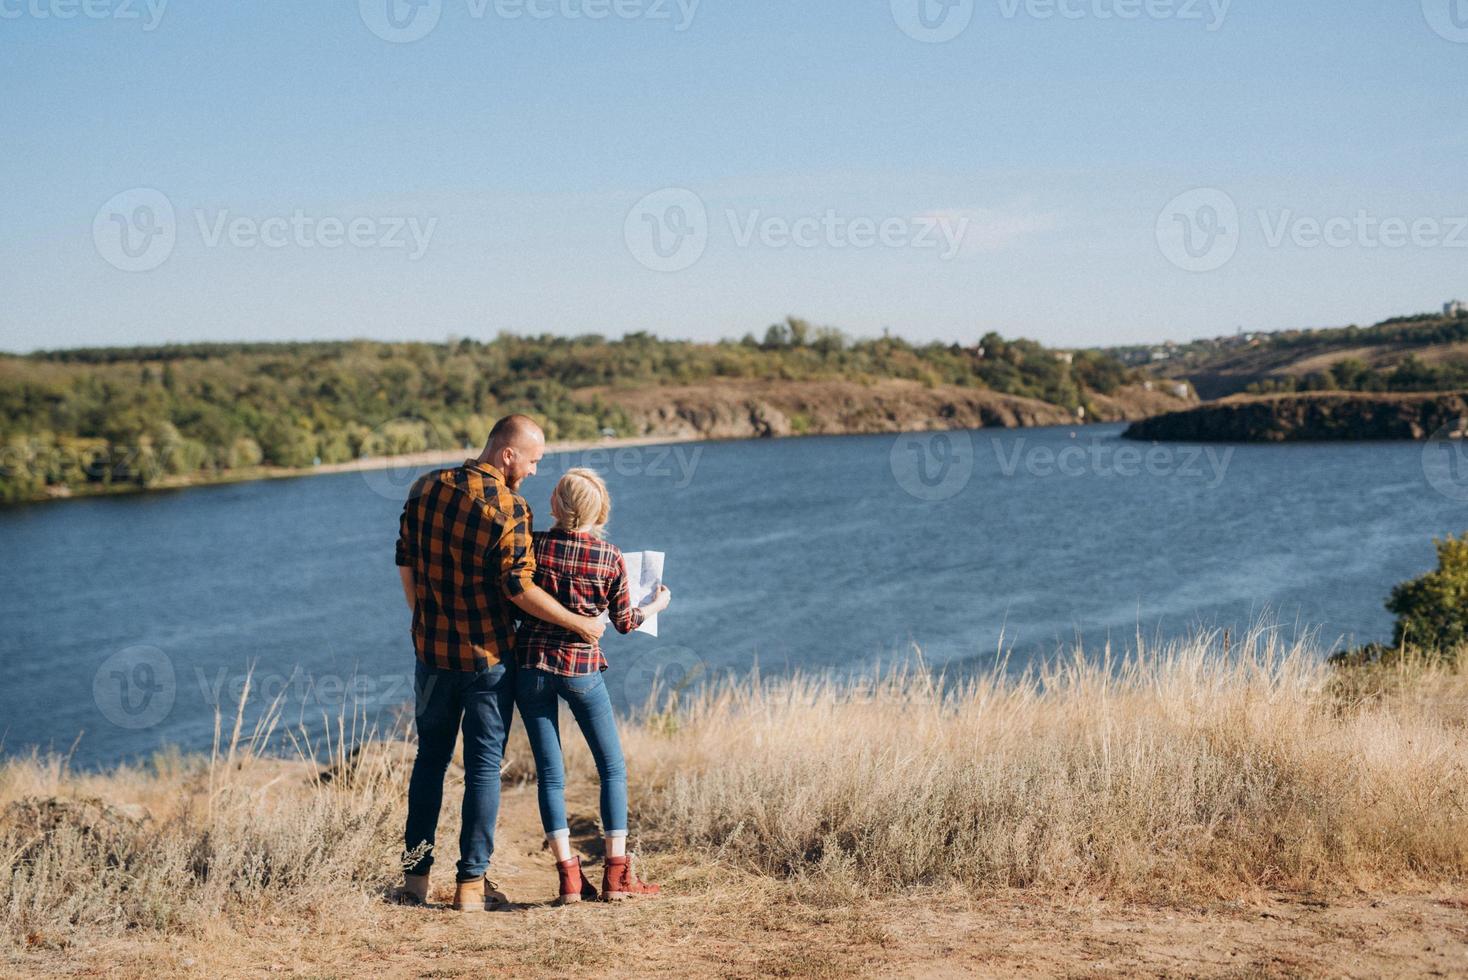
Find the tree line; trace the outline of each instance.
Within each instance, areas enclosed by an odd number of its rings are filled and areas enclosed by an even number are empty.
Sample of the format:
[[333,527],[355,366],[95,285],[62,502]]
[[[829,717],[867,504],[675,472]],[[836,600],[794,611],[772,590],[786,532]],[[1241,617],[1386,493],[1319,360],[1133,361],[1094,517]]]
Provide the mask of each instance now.
[[464,447],[477,448],[495,417],[522,410],[542,420],[549,439],[593,439],[606,429],[633,436],[627,417],[589,390],[694,383],[723,378],[772,380],[899,379],[985,388],[1077,408],[1135,378],[1118,360],[1099,352],[1076,351],[1069,363],[1038,343],[986,334],[977,344],[913,344],[893,336],[858,340],[792,317],[756,336],[710,343],[663,340],[641,331],[615,340],[592,334],[571,337],[501,335],[487,342],[469,338],[436,344],[357,341],[265,344],[219,343],[45,351],[22,356],[0,356],[0,501],[28,500],[66,489],[93,490],[217,478],[263,466],[299,468],[360,458]]

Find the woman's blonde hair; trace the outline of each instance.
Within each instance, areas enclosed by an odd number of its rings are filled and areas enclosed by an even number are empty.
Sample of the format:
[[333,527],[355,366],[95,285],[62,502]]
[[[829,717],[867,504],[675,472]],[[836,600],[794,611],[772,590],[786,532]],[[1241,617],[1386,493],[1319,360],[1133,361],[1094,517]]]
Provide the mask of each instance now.
[[558,482],[551,496],[551,509],[556,521],[556,527],[571,532],[584,532],[599,536],[603,534],[610,516],[611,498],[605,482],[597,472],[588,468],[573,468],[565,473]]

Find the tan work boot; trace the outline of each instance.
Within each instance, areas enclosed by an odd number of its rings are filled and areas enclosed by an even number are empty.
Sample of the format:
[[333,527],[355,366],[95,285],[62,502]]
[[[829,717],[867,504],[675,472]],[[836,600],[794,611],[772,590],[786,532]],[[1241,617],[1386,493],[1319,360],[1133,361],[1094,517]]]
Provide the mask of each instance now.
[[421,906],[427,904],[430,886],[428,875],[419,875],[405,874],[403,884],[395,896],[399,904],[414,906]]
[[465,882],[457,882],[452,908],[457,911],[470,913],[493,910],[507,903],[507,897],[485,877]]

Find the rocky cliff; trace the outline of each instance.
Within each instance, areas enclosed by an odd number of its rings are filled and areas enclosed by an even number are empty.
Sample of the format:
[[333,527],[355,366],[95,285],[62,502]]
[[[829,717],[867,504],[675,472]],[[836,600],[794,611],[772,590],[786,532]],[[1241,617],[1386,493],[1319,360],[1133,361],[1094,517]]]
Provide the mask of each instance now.
[[1157,441],[1260,442],[1361,440],[1423,440],[1444,432],[1461,432],[1468,417],[1468,397],[1461,393],[1441,393],[1414,395],[1328,392],[1269,396],[1238,396],[1136,421],[1124,434],[1126,438]]
[[[928,386],[912,381],[886,380],[867,383],[834,381],[725,381],[689,386],[661,386],[636,389],[601,388],[577,390],[575,398],[588,401],[598,399],[625,412],[635,428],[627,435],[656,435],[718,439],[824,434],[897,432],[942,428],[1024,427],[1075,424],[1078,416],[1070,409],[1043,401],[958,386]],[[1140,418],[1186,406],[1188,402],[1169,393],[1132,385],[1109,396],[1093,395],[1088,421],[1116,421]]]

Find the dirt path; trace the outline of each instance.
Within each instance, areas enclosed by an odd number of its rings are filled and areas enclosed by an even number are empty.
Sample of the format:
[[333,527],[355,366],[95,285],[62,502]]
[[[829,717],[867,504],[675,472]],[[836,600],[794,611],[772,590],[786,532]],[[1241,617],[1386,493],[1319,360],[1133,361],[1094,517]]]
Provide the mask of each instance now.
[[[944,890],[874,900],[860,895],[820,895],[778,882],[658,856],[645,861],[646,875],[663,883],[668,897],[633,904],[551,907],[556,877],[542,845],[533,786],[505,792],[493,876],[513,901],[508,911],[465,917],[443,908],[419,910],[394,907],[377,898],[344,892],[342,906],[307,921],[283,921],[268,914],[224,920],[198,935],[121,939],[59,954],[0,962],[0,973],[122,977],[219,976],[544,977],[626,975],[673,976],[1292,977],[1468,976],[1468,891],[1412,895],[1364,895],[1343,901],[1267,895],[1249,902],[1166,908],[1017,891],[973,896]],[[581,853],[597,858],[593,799],[584,791],[571,801],[573,832]],[[436,900],[451,897],[451,871],[437,874]],[[587,872],[599,884],[599,863]]]

